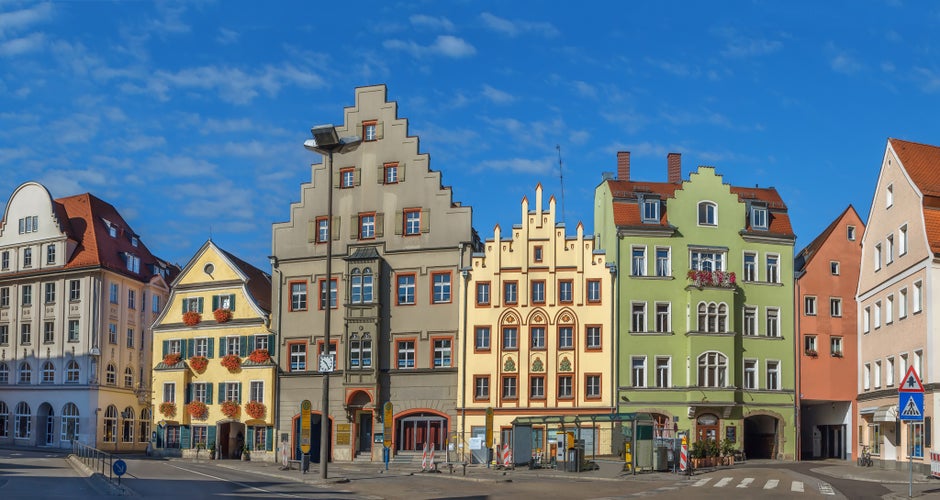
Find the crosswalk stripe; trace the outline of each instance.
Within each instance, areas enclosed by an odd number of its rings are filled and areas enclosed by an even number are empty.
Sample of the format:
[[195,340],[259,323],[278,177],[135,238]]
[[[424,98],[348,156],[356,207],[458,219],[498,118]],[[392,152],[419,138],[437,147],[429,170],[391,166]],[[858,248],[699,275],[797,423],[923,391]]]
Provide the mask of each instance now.
[[713,486],[718,488],[723,487],[733,480],[732,479],[731,477],[726,477],[721,479]]
[[694,487],[698,487],[703,486],[708,483],[711,479],[712,478],[702,478],[692,485]]
[[769,479],[764,486],[764,489],[773,489],[777,487],[779,483],[779,480],[775,479]]
[[835,493],[832,488],[830,484],[826,483],[821,483],[819,486],[820,492],[821,494],[826,495],[835,495]]
[[791,491],[794,492],[804,492],[804,486],[803,482],[797,481],[793,481],[791,485]]
[[736,486],[739,488],[747,488],[754,480],[754,478],[744,478],[741,482],[741,483]]

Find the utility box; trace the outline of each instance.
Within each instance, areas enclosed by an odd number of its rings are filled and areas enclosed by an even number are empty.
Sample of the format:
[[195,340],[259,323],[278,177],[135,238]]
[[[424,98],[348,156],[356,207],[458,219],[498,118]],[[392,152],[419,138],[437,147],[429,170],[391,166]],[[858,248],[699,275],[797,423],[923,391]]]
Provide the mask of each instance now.
[[531,425],[514,425],[512,429],[512,441],[511,445],[512,453],[512,463],[515,465],[526,465],[530,462],[532,454],[532,429]]
[[669,461],[669,448],[659,446],[654,448],[653,459],[653,469],[657,471],[668,471],[669,467],[668,465]]

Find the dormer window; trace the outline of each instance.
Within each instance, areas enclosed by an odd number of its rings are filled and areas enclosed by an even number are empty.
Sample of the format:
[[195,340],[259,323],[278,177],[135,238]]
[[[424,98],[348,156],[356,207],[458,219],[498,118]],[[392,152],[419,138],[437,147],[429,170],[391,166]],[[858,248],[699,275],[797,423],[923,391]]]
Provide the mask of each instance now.
[[118,232],[116,227],[112,225],[108,225],[108,232],[110,237],[115,238],[116,238]]
[[751,228],[755,230],[768,230],[768,210],[765,204],[751,204],[751,221],[750,219]]
[[139,245],[139,238],[135,235],[131,235],[130,238],[130,242],[133,247],[138,247]]
[[656,197],[640,197],[642,220],[643,223],[658,223],[660,219],[660,200]]
[[135,273],[140,273],[140,258],[134,255],[129,253],[124,254],[127,270],[131,271]]
[[706,226],[717,226],[717,203],[707,201],[703,201],[698,204],[698,224]]

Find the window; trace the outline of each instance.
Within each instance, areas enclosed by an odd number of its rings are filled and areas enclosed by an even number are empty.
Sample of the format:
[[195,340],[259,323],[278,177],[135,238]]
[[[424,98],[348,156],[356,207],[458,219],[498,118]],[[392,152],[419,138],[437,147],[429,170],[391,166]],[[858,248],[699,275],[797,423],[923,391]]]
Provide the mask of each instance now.
[[442,272],[440,273],[432,273],[432,284],[433,288],[432,303],[438,304],[451,302],[451,272]]
[[666,277],[671,275],[670,254],[670,248],[656,248],[656,276],[661,277]]
[[779,266],[779,257],[776,255],[766,255],[766,277],[768,283],[780,283]]
[[913,288],[912,303],[913,301],[912,310],[915,315],[916,314],[921,312],[923,306],[922,297],[922,281],[918,281],[914,283]]
[[601,375],[593,374],[587,374],[585,377],[585,399],[599,399],[601,396]]
[[874,270],[877,271],[881,269],[882,263],[882,247],[880,243],[875,245],[874,252]]
[[743,334],[749,336],[755,336],[758,334],[757,329],[757,308],[750,306],[744,306],[743,325]]
[[504,294],[503,296],[505,304],[510,305],[518,303],[518,287],[517,282],[513,281],[504,282]]
[[376,215],[373,213],[369,214],[359,214],[359,239],[374,239],[376,236]]
[[889,295],[886,297],[885,310],[885,324],[892,324],[893,320],[894,299],[893,295]]
[[205,448],[207,441],[207,426],[195,426],[195,424],[192,428],[191,445],[192,448]]
[[701,225],[713,226],[717,225],[717,207],[716,203],[703,201],[698,204],[698,224]]
[[779,310],[776,308],[766,308],[766,335],[769,337],[780,337],[779,318]]
[[114,283],[110,283],[109,288],[109,302],[116,305],[119,301],[118,291],[119,292],[118,284]]
[[397,369],[411,369],[415,368],[415,340],[401,340],[397,342]]
[[573,280],[560,280],[558,283],[558,302],[565,304],[569,304],[573,303]]
[[923,369],[923,364],[922,366],[923,358],[923,350],[914,350],[914,358],[912,366],[913,366],[915,371],[919,377],[922,377]]
[[131,309],[136,309],[136,291],[134,290],[128,290],[128,308]]
[[368,369],[372,368],[372,339],[367,333],[360,338],[357,334],[353,334],[350,339],[349,343],[350,359],[350,369]]
[[255,401],[260,403],[264,402],[264,381],[251,381],[250,384],[249,401]]
[[838,276],[840,273],[840,265],[839,261],[830,261],[830,271],[832,275]]
[[[140,411],[139,426],[139,432],[138,436],[139,442],[143,443],[149,441],[151,436],[150,429],[150,424],[152,416],[151,412],[149,408],[145,408]],[[76,428],[77,430],[77,423]]]
[[830,315],[833,317],[842,317],[842,298],[830,298]]
[[656,357],[655,362],[655,371],[656,369],[655,378],[656,388],[667,388],[671,386],[671,358],[667,357]]
[[395,184],[399,182],[399,165],[396,163],[388,163],[383,166],[383,178],[385,184]]
[[0,325],[0,345],[9,345],[9,325]]
[[9,287],[2,287],[0,290],[0,307],[9,307],[10,297],[10,291]]
[[874,370],[873,374],[874,380],[874,385],[873,383],[875,389],[879,389],[881,386],[882,371],[881,373],[882,366],[881,362],[882,361],[878,360],[874,362]]
[[646,387],[646,368],[647,360],[646,356],[633,356],[631,359],[631,381],[632,387],[641,388]]
[[18,382],[20,384],[30,384],[32,372],[31,371],[31,366],[28,362],[24,362],[20,364]]
[[503,340],[502,344],[504,350],[518,350],[518,329],[515,327],[503,327],[502,332],[502,338]]
[[23,267],[27,267],[27,268],[32,266],[32,248],[25,248],[23,252]]
[[169,382],[163,384],[163,402],[175,403],[176,399],[175,397],[176,393],[175,387],[175,383]]
[[31,324],[27,323],[21,325],[21,336],[20,343],[26,345],[31,344]]
[[9,251],[3,251],[0,255],[0,269],[4,270],[8,270],[10,266],[10,255]]
[[124,384],[126,388],[132,388],[133,386],[133,372],[131,368],[127,367],[125,370],[125,375]]
[[355,168],[342,168],[339,173],[340,177],[340,188],[351,188],[355,186]]
[[632,257],[631,276],[646,276],[646,247],[632,247]]
[[239,336],[228,336],[221,339],[225,344],[225,353],[231,355],[240,356],[242,355],[241,348],[241,342],[242,338]]
[[816,316],[816,296],[804,296],[804,315],[811,316]]
[[780,361],[772,361],[768,360],[766,363],[766,386],[767,390],[781,390],[780,367]]
[[38,231],[38,216],[27,216],[19,219],[19,234],[31,233]]
[[480,351],[489,351],[491,343],[491,334],[490,327],[475,327],[475,338],[474,342],[475,350]]
[[863,322],[863,333],[869,333],[870,331],[871,309],[870,306],[866,306],[864,310],[862,318]]
[[25,402],[19,402],[15,408],[14,421],[14,437],[24,439],[30,438],[31,433],[31,428],[32,416],[30,406]]
[[893,184],[887,186],[886,191],[886,208],[889,208],[893,206]]
[[56,247],[53,243],[46,246],[47,252],[47,265],[51,265],[55,264],[56,258]]
[[898,237],[898,245],[899,257],[905,255],[908,251],[908,241],[907,232],[908,228],[906,224],[899,228]]
[[109,323],[108,328],[108,339],[110,344],[117,344],[117,325],[114,323]]
[[408,209],[403,211],[403,235],[410,236],[421,234],[421,215],[422,213],[420,209]]
[[291,282],[290,285],[291,294],[290,311],[303,311],[307,309],[307,284],[304,282]]
[[0,384],[6,385],[10,383],[10,370],[8,365],[4,362],[0,362]]
[[[330,279],[329,302],[330,309],[337,309],[337,287],[338,285],[337,278]],[[326,308],[327,294],[326,279],[319,279],[319,286],[320,292],[319,309],[322,310]]]
[[894,259],[894,238],[893,234],[886,237],[886,257],[885,255],[886,264],[890,265]]
[[545,304],[545,280],[533,280],[531,286],[531,300],[533,304]]
[[752,252],[746,252],[744,255],[744,281],[752,282],[757,280],[757,254]]
[[168,341],[167,348],[167,353],[178,353],[182,354],[181,347],[181,340],[177,339],[173,339]]
[[116,226],[112,225],[109,222],[108,227],[108,232],[110,237],[115,238],[117,237],[118,231]]
[[452,366],[452,339],[448,338],[439,338],[433,340],[434,356],[433,360],[434,368],[448,368]]
[[906,318],[907,314],[907,289],[903,288],[899,291],[898,308],[898,318],[902,319]]
[[536,375],[530,377],[530,386],[529,395],[530,399],[545,399],[546,396],[545,391],[545,375]]
[[574,347],[573,339],[574,339],[572,326],[559,326],[558,329],[559,342],[558,349],[573,349]]
[[474,400],[489,400],[489,376],[474,376]]
[[758,361],[754,359],[745,359],[743,364],[744,368],[744,389],[756,390],[759,387],[758,374]]
[[160,310],[160,305],[161,299],[158,295],[153,295],[151,300],[152,304],[152,313],[155,314],[159,314]]
[[139,257],[129,253],[124,254],[126,265],[127,270],[131,271],[135,273],[140,273],[140,259]]
[[478,282],[476,285],[476,306],[486,306],[490,304],[490,282]]
[[307,353],[307,346],[306,342],[294,342],[289,343],[290,363],[290,371],[306,371]]
[[751,225],[752,229],[764,230],[768,230],[768,210],[766,206],[760,206],[752,203],[751,212]]
[[44,303],[50,304],[55,302],[56,294],[56,283],[46,283],[44,287],[45,292],[44,295]]
[[657,198],[650,198],[644,197],[642,200],[642,221],[645,223],[658,223],[660,219],[660,200]]
[[830,338],[830,352],[833,357],[843,357],[843,350],[842,346],[843,344],[842,337],[837,337],[835,336]]
[[[60,437],[62,441],[73,441],[79,433],[79,411],[76,405],[70,402],[63,407],[61,423],[61,433]],[[0,431],[0,435],[4,435],[5,425],[0,425]]]
[[646,308],[647,306],[645,302],[639,302],[641,303],[634,302],[631,306],[631,332],[646,332]]
[[601,326],[586,326],[586,349],[601,349],[602,347]]
[[54,343],[55,337],[55,323],[51,321],[45,321],[44,324],[43,339],[43,343]]
[[727,304],[707,303],[701,302],[698,306],[698,331],[709,333],[723,333],[727,331]]
[[546,330],[544,326],[536,326],[530,328],[530,347],[535,350],[542,350],[546,349]]
[[106,370],[106,383],[109,385],[116,385],[116,368],[113,363],[108,363]]
[[397,305],[415,305],[415,295],[416,291],[415,276],[414,274],[397,275]]
[[877,329],[881,327],[882,309],[881,301],[877,301],[874,306],[874,328]]
[[207,357],[211,356],[209,345],[209,338],[195,338],[194,341],[194,345],[193,352],[194,356],[202,356]]
[[690,259],[692,270],[701,271],[720,271],[724,270],[724,253],[722,252],[696,250],[691,252]]
[[518,398],[517,389],[517,380],[516,376],[503,376],[502,381],[502,399],[508,399],[510,400]]
[[81,284],[80,280],[69,280],[69,301],[76,301],[80,300],[81,296]]
[[316,243],[324,243],[328,241],[330,233],[329,221],[327,217],[317,217],[315,221],[316,233]]
[[661,333],[666,333],[671,331],[670,316],[670,303],[655,303],[656,311],[656,332]]
[[50,361],[45,361],[41,366],[41,377],[40,382],[44,384],[49,384],[54,383],[55,379],[55,369],[53,363]]
[[558,399],[569,399],[573,397],[573,377],[570,375],[563,375],[558,377]]
[[815,356],[818,354],[817,345],[817,335],[806,335],[804,338],[804,352],[806,355]]
[[32,305],[32,285],[24,285],[21,287],[22,301],[22,306],[28,306]]
[[230,401],[241,402],[241,383],[227,382],[229,383],[223,383],[224,389],[225,400]]
[[886,387],[892,387],[894,384],[894,377],[895,361],[893,356],[886,357],[885,383]]
[[80,372],[79,365],[76,361],[70,360],[66,367],[66,376],[65,383],[79,383],[79,376]]
[[363,129],[362,136],[364,141],[369,142],[377,140],[378,136],[377,131],[377,121],[365,121],[362,125]]
[[373,278],[371,268],[366,267],[362,270],[355,268],[350,272],[350,302],[354,304],[369,304],[373,302]]
[[543,247],[540,245],[536,245],[533,249],[533,258],[534,262],[542,262],[543,260]]
[[706,352],[699,356],[698,361],[698,386],[703,387],[725,387],[727,384],[727,357],[719,352]]
[[587,301],[590,303],[601,303],[601,284],[600,280],[587,280]]
[[848,241],[855,241],[856,237],[856,230],[855,226],[853,226],[849,225],[848,227],[847,225],[847,233],[846,233]]

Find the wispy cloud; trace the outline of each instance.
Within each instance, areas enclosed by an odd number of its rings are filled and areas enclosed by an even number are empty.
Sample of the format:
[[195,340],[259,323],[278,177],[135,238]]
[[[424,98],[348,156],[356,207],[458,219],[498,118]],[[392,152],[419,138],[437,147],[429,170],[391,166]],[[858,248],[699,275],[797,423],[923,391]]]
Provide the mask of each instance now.
[[46,40],[44,33],[33,33],[23,37],[0,42],[0,56],[16,56],[39,51],[44,47]]
[[533,34],[548,37],[558,36],[559,32],[551,23],[543,22],[535,22],[520,20],[511,20],[497,16],[488,12],[483,12],[480,17],[486,27],[492,30],[507,36],[514,37],[525,34]]
[[717,27],[711,29],[709,33],[726,40],[726,46],[721,52],[722,56],[730,58],[744,58],[762,56],[777,52],[783,48],[783,43],[779,40],[768,39],[763,37],[748,36],[740,33],[735,29],[730,27]]
[[427,15],[418,14],[410,16],[409,21],[413,26],[426,28],[438,31],[453,32],[454,30],[454,26],[452,22],[445,17],[435,17]]
[[856,59],[850,51],[842,49],[831,42],[826,45],[826,53],[828,54],[830,67],[833,71],[849,75],[853,75],[864,69],[864,65]]
[[434,42],[429,45],[421,45],[413,41],[406,41],[395,39],[387,40],[382,44],[386,49],[393,50],[400,50],[409,53],[414,57],[418,58],[437,55],[454,58],[460,58],[472,56],[476,53],[475,47],[459,37],[448,35],[441,35],[436,38]]
[[597,98],[597,92],[596,88],[592,85],[586,82],[582,81],[575,81],[571,83],[575,91],[579,96],[593,99]]
[[154,178],[158,176],[163,177],[210,177],[214,175],[217,170],[217,165],[203,159],[184,156],[169,156],[162,154],[158,154],[145,160],[143,164],[144,168],[143,170],[149,177]]
[[182,15],[187,11],[187,6],[182,4],[156,3],[157,11],[161,14],[160,18],[150,20],[147,27],[152,31],[162,34],[175,34],[188,33],[192,30],[189,25],[182,21]]
[[10,33],[18,32],[31,26],[40,23],[50,20],[54,16],[52,3],[46,2],[34,6],[30,8],[8,12],[4,12],[0,13],[0,36],[6,36]]
[[479,170],[492,170],[516,173],[529,174],[548,174],[553,172],[555,165],[557,161],[557,157],[548,156],[540,159],[522,158],[517,158],[492,160],[481,162],[478,167]]
[[646,62],[652,66],[664,72],[677,76],[685,78],[694,78],[700,76],[701,71],[698,67],[690,66],[686,63],[669,61],[650,58],[645,58]]
[[165,101],[170,99],[169,92],[175,88],[187,90],[199,89],[216,91],[222,100],[235,104],[248,104],[263,91],[270,96],[276,96],[282,87],[288,84],[309,88],[317,88],[325,85],[324,79],[318,74],[306,69],[289,64],[283,64],[279,66],[268,65],[257,71],[250,72],[240,68],[213,66],[207,66],[183,69],[177,72],[156,71],[146,85],[146,89],[135,86],[124,86],[125,90],[132,92],[152,91]]
[[485,98],[494,103],[499,104],[507,104],[512,102],[516,99],[514,96],[506,92],[499,90],[488,85],[484,85],[482,94]]
[[931,93],[937,92],[940,88],[940,74],[936,70],[920,67],[914,67],[913,73],[921,88],[924,92]]
[[229,45],[234,43],[239,40],[240,34],[236,31],[225,28],[219,28],[219,32],[216,38],[217,42],[223,45]]

